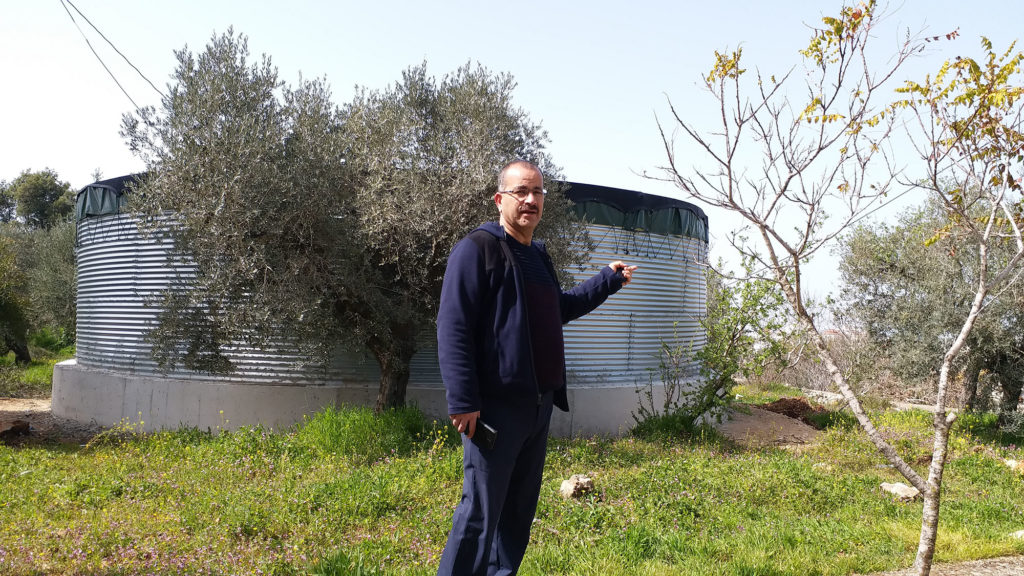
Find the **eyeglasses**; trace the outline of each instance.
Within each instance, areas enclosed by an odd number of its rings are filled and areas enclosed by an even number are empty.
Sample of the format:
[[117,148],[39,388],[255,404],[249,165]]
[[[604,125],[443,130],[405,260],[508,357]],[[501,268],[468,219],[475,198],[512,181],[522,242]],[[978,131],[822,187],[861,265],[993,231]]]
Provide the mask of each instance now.
[[520,202],[525,200],[531,193],[536,197],[540,197],[542,198],[549,192],[545,189],[540,189],[534,188],[532,189],[522,188],[511,190],[501,191],[498,193],[510,195],[514,197]]

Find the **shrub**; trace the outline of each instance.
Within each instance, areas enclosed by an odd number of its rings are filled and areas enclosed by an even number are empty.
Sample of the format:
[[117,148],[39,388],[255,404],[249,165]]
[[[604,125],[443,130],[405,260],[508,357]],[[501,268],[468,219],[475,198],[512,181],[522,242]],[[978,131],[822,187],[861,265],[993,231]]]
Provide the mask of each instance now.
[[[671,341],[662,341],[658,368],[650,378],[646,389],[639,389],[640,405],[633,418],[639,423],[661,415],[672,415],[688,421],[687,428],[691,428],[706,414],[716,415],[733,400],[732,390],[739,375],[746,377],[762,373],[768,364],[777,363],[783,354],[782,346],[784,321],[783,297],[775,283],[755,278],[739,282],[730,282],[716,271],[709,268],[706,278],[708,308],[700,323],[707,335],[702,349],[694,351],[693,342],[682,342],[675,331]],[[660,409],[656,404],[653,391],[655,375],[664,386],[664,396]],[[749,275],[753,264],[747,261],[745,268]]]

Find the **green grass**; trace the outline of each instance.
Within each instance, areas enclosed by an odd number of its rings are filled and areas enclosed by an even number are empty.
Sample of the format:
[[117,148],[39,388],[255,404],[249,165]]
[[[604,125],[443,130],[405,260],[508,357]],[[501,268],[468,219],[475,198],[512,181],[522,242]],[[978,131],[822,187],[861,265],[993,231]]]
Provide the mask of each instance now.
[[757,381],[744,384],[739,384],[734,387],[732,391],[734,396],[738,402],[753,404],[760,404],[772,402],[784,397],[803,396],[802,392],[797,389],[781,383],[775,382],[765,382]]
[[74,347],[63,349],[56,352],[42,348],[33,347],[29,349],[33,361],[26,366],[16,364],[13,352],[0,357],[0,397],[37,398],[47,398],[51,395],[53,367],[57,363],[74,357]]
[[[279,433],[255,427],[213,435],[193,429],[145,434],[130,424],[102,435],[83,448],[55,445],[0,446],[0,574],[220,574],[433,575],[461,489],[461,451],[451,427],[429,421],[412,408],[376,416],[365,409],[326,409],[293,430]],[[920,522],[920,504],[898,504],[878,489],[881,482],[899,480],[859,430],[838,419],[815,446],[800,451],[740,449],[703,428],[673,436],[670,422],[641,437],[552,439],[531,545],[520,573],[525,575],[804,574],[836,575],[901,567],[912,563]],[[1024,459],[1023,439],[997,435],[993,419],[967,419],[955,428],[945,482],[937,562],[1024,553],[1024,544],[1006,536],[1024,527],[1024,479],[996,458]],[[910,459],[927,450],[930,442],[928,416],[914,412],[876,414],[880,430]],[[561,481],[576,472],[591,475],[598,490],[580,501],[564,501],[557,493]]]

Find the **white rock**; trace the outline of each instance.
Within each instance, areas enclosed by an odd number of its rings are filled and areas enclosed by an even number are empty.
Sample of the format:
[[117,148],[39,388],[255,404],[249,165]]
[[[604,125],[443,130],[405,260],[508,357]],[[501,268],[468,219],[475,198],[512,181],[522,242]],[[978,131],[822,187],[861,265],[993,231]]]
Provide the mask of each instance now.
[[905,502],[909,502],[917,499],[920,495],[919,490],[915,488],[902,483],[882,483],[881,488],[885,491],[895,495],[898,501]]
[[1010,535],[1011,537],[1017,539],[1024,540],[1024,530],[1020,530],[1020,531],[1015,532]]
[[560,488],[560,493],[562,497],[568,499],[578,497],[594,490],[593,480],[585,475],[575,474],[568,479],[563,481]]

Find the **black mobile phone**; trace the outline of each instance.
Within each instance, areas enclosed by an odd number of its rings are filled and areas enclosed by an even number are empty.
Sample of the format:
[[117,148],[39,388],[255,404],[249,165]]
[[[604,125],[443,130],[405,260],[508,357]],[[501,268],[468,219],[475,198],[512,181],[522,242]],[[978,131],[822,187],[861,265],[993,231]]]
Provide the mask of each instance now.
[[476,428],[473,436],[471,439],[479,448],[491,450],[495,447],[497,435],[497,431],[491,426],[479,419],[476,422]]

